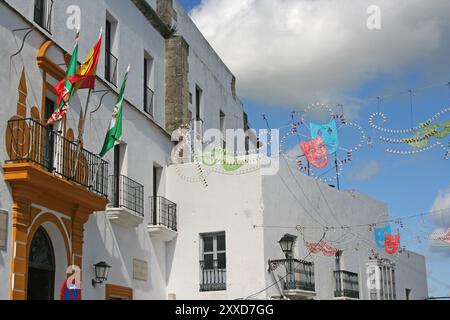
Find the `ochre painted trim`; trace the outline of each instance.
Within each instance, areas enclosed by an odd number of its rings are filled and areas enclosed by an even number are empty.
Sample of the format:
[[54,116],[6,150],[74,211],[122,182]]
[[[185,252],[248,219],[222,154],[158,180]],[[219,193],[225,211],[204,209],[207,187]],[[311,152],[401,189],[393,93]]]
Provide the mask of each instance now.
[[67,264],[69,265],[71,260],[71,253],[68,236],[63,226],[60,221],[55,215],[48,213],[44,213],[37,218],[33,223],[31,227],[28,232],[28,235],[26,247],[26,257],[28,257],[31,244],[33,238],[35,234],[39,227],[48,222],[52,223],[56,226],[60,233],[63,238],[66,251]]
[[[13,198],[12,223],[12,247],[10,293],[10,299],[17,300],[27,299],[28,256],[32,238],[38,227],[47,222],[51,222],[57,227],[63,238],[67,256],[67,263],[82,266],[84,230],[84,225],[93,211],[104,211],[108,200],[92,193],[88,189],[54,175],[50,173],[33,163],[22,163],[4,164],[3,169],[4,179],[10,184]],[[38,205],[60,213],[65,216],[62,221],[54,215],[49,213],[40,214],[32,204]]]
[[[42,206],[61,212],[72,218],[73,212],[77,207],[81,207],[91,212],[96,211],[104,211],[109,201],[102,197],[93,193],[86,188],[66,179],[57,177],[33,163],[26,162],[24,163],[13,163],[3,165],[4,177],[5,181],[17,186],[18,189],[23,188],[34,188],[39,191],[26,194],[31,203],[44,203]],[[84,218],[88,219],[88,215]]]
[[47,57],[46,54],[49,48],[53,45],[53,41],[47,39],[39,49],[37,55],[36,60],[37,58],[37,65],[43,70],[52,76],[59,81],[63,79],[65,77],[65,73],[63,69],[56,64]]
[[110,300],[110,298],[114,297],[127,299],[129,300],[133,300],[133,289],[128,287],[119,286],[111,284],[106,284],[105,287],[105,300]]

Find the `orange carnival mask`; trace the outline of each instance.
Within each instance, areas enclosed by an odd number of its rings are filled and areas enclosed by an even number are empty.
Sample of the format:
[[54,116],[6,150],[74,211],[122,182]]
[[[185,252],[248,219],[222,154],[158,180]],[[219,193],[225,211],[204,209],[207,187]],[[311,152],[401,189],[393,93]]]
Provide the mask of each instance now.
[[318,168],[324,168],[328,163],[328,153],[325,145],[323,140],[321,136],[317,136],[315,139],[308,141],[304,141],[300,142],[300,146],[305,156],[309,162],[313,165]]
[[399,234],[397,235],[386,235],[385,238],[385,249],[386,253],[391,254],[395,254],[397,251],[399,247],[400,243],[400,236]]

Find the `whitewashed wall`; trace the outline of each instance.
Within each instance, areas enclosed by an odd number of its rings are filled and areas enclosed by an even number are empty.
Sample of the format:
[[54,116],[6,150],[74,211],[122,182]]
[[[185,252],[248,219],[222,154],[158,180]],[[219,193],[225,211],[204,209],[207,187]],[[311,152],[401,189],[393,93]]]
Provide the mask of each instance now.
[[[174,165],[168,168],[168,194],[172,200],[178,203],[178,209],[180,232],[174,247],[173,260],[169,281],[168,293],[175,293],[178,299],[236,299],[248,297],[271,285],[285,274],[282,266],[273,274],[268,273],[268,260],[281,259],[285,258],[278,243],[283,235],[287,233],[298,236],[297,244],[293,254],[296,258],[314,262],[315,268],[316,299],[333,299],[335,287],[334,275],[335,265],[335,257],[326,257],[321,254],[309,255],[303,240],[315,243],[323,237],[323,229],[305,230],[304,239],[295,226],[318,227],[325,225],[341,226],[365,224],[386,220],[387,210],[384,204],[359,193],[351,191],[341,192],[293,170],[292,173],[282,160],[279,173],[273,176],[260,176],[259,172],[236,176],[223,175],[212,173],[207,177],[208,187],[204,188],[201,183],[187,182],[180,178]],[[339,229],[327,231],[325,240],[338,249],[344,251],[341,261],[341,270],[359,273],[360,299],[368,299],[366,267],[370,249],[375,248],[373,234],[367,226],[346,231]],[[213,231],[226,231],[226,246],[228,287],[226,292],[199,292],[199,234]],[[404,292],[404,288],[413,288],[413,298],[419,298],[427,292],[424,257],[416,254],[411,254],[411,259],[407,261],[411,266],[405,266],[406,252],[399,257],[389,256],[397,265],[397,293]],[[281,296],[281,283],[251,298],[257,299],[269,299]],[[197,172],[193,165],[182,165],[179,170],[186,176],[195,177]],[[381,256],[387,257],[382,250],[378,250]],[[182,191],[190,189],[189,194]]]
[[[108,283],[124,286],[134,287],[134,299],[166,299],[165,246],[162,242],[153,242],[145,229],[150,220],[150,202],[148,198],[152,193],[153,164],[166,165],[172,146],[169,135],[142,113],[142,79],[143,53],[145,49],[154,55],[158,75],[156,76],[158,89],[157,103],[159,123],[163,123],[164,105],[164,59],[165,41],[151,26],[138,10],[129,1],[81,1],[77,3],[90,15],[84,21],[80,43],[80,61],[87,55],[98,36],[98,32],[105,19],[105,10],[110,11],[120,23],[127,23],[119,29],[120,54],[119,79],[121,79],[129,62],[132,66],[125,96],[127,100],[124,111],[123,140],[127,143],[126,160],[121,172],[145,186],[145,220],[137,229],[126,229],[113,225],[106,219],[104,211],[92,215],[85,227],[83,268],[86,272],[83,285],[83,296],[87,299],[104,299],[104,286],[92,287],[90,283],[93,264],[103,260],[112,265],[111,274]],[[8,119],[16,112],[17,91],[21,70],[24,65],[27,73],[28,96],[27,100],[28,108],[34,105],[41,107],[42,75],[36,64],[36,53],[45,38],[36,31],[27,37],[22,53],[10,61],[9,56],[18,50],[25,32],[17,33],[16,40],[10,30],[32,25],[4,5],[0,3],[0,40],[3,45],[0,51],[0,87],[4,107],[0,109],[0,131],[3,138]],[[87,120],[85,130],[85,149],[97,154],[101,149],[117,97],[116,89],[97,81],[97,90],[110,90],[111,92],[103,101],[102,107]],[[11,244],[9,232],[8,251],[0,253],[0,299],[7,299],[9,294]],[[68,125],[74,129],[77,135],[77,124],[80,107],[85,104],[87,93],[81,90],[74,98],[68,118]],[[54,28],[54,34],[49,38],[69,52],[73,51],[73,34],[64,28]],[[148,282],[132,280],[132,262],[134,258],[148,262]],[[11,212],[11,193],[4,180],[0,179],[0,206]],[[54,10],[54,25],[64,25],[63,19],[65,7],[70,1],[57,1]],[[10,1],[30,19],[32,11],[20,1]],[[63,62],[63,57],[57,47],[49,51],[49,55],[57,62]],[[94,94],[91,100],[92,106],[98,106],[100,94]],[[1,143],[0,159],[3,164],[6,159],[6,151]],[[102,53],[98,69],[99,74],[102,78],[104,58]],[[110,162],[110,175],[112,172],[112,151],[104,158]],[[163,178],[160,190],[164,196],[165,183]]]

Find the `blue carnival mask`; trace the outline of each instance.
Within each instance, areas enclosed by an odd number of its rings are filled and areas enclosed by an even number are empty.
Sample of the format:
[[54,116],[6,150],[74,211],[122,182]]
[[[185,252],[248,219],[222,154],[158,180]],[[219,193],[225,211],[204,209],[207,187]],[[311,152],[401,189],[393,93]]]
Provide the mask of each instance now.
[[313,123],[310,123],[311,136],[314,140],[317,136],[321,136],[323,141],[326,146],[328,154],[332,154],[336,152],[338,148],[339,144],[337,126],[336,122],[337,121],[333,120],[326,124],[321,125]]
[[375,227],[374,230],[374,236],[376,245],[380,248],[385,248],[385,245],[386,235],[390,235],[391,233],[391,229],[390,225],[388,225],[384,227]]

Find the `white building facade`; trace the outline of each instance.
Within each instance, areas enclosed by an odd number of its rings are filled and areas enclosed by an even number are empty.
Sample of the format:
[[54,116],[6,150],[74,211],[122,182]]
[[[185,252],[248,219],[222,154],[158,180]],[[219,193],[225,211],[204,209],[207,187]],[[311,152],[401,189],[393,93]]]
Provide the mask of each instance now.
[[[336,271],[336,258],[308,254],[304,242],[320,240],[326,220],[340,226],[371,222],[387,215],[386,206],[357,193],[340,192],[296,172],[281,161],[279,174],[264,176],[256,166],[248,165],[230,174],[199,164],[205,175],[199,180],[199,165],[173,164],[171,156],[176,143],[170,137],[180,126],[194,126],[199,134],[209,129],[246,129],[248,125],[242,104],[236,95],[236,79],[203,37],[176,0],[76,1],[57,0],[0,0],[0,88],[4,106],[0,110],[0,159],[4,173],[0,183],[0,208],[5,217],[4,247],[0,245],[0,299],[59,299],[60,288],[67,276],[67,266],[77,265],[82,273],[82,299],[256,299],[287,298],[297,299],[370,298],[371,292],[367,285],[368,248],[373,244],[373,235],[365,228],[352,235],[348,230],[328,230],[325,236],[343,252]],[[96,87],[90,98],[87,115],[83,113],[88,96],[87,90],[80,90],[73,97],[67,117],[60,126],[46,127],[45,123],[55,107],[56,99],[53,86],[64,77],[73,47],[75,32],[71,23],[78,11],[80,15],[79,63],[87,56],[103,28],[103,40],[97,72]],[[395,265],[395,299],[420,299],[428,296],[424,256],[406,252],[396,258],[388,257]],[[127,65],[131,65],[125,96],[122,142],[102,159],[98,157]],[[297,237],[291,262],[303,271],[295,278],[286,277],[286,262],[268,263],[285,258],[277,242],[286,233]],[[91,280],[97,280],[94,265],[103,261],[111,266],[107,281],[94,285]],[[350,293],[335,289],[335,270],[342,284],[345,270],[352,284]],[[296,226],[317,226],[316,231],[304,230]]]

